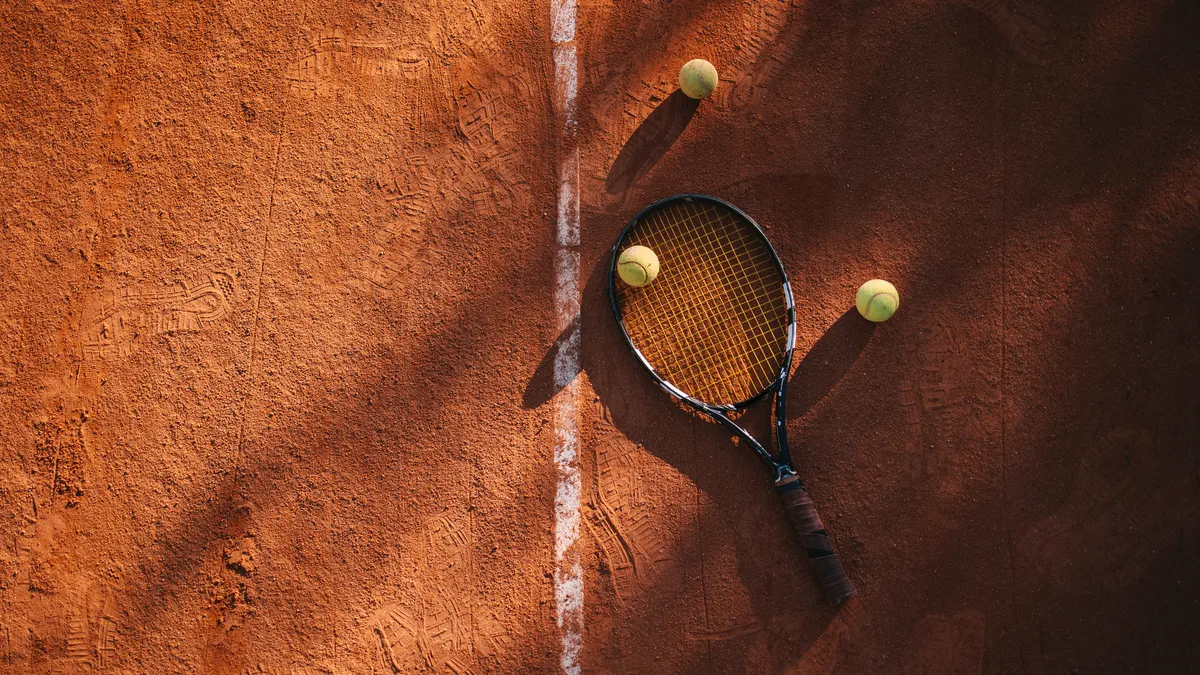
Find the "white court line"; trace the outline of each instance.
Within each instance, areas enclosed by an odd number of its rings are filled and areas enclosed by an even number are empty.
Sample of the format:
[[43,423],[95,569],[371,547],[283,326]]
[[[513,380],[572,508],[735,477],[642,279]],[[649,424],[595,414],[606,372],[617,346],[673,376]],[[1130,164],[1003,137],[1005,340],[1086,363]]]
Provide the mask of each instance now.
[[554,576],[557,623],[562,643],[560,667],[568,675],[579,675],[584,623],[584,586],[579,543],[581,483],[578,461],[580,330],[577,318],[580,306],[579,213],[578,173],[579,156],[574,136],[576,125],[577,61],[575,30],[577,9],[575,0],[551,0],[552,46],[554,65],[554,103],[556,118],[560,125],[558,141],[558,185],[556,219],[555,282],[554,302],[557,332],[570,331],[558,344],[554,362],[554,388],[559,390],[553,401],[555,440],[554,458],[557,475],[555,507],[555,567]]

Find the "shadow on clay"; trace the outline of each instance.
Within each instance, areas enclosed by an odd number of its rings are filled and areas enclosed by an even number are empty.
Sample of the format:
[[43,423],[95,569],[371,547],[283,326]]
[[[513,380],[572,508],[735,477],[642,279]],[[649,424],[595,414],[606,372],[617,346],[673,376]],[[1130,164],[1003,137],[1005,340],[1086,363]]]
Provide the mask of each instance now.
[[[790,602],[800,611],[820,612],[816,583],[790,587],[770,578],[772,570],[754,559],[773,543],[785,545],[789,532],[767,511],[776,499],[768,488],[755,489],[763,468],[742,448],[728,446],[728,434],[679,410],[632,361],[613,321],[607,299],[607,256],[589,276],[583,302],[583,366],[617,429],[686,475],[712,500],[730,525],[739,554],[739,575],[760,621],[787,611]],[[1131,97],[1129,91],[1179,91],[1167,85],[1174,76],[1153,67],[1178,48],[1184,10],[1177,5],[1165,14],[1153,34],[1162,38],[1140,45],[1132,60],[1113,69],[1118,81],[1063,103],[1079,106],[1079,125],[1113,143],[1086,142],[1086,135],[1072,125],[1050,125],[1029,136],[1049,141],[1034,171],[1008,176],[1007,199],[1009,228],[994,228],[973,247],[985,252],[1008,237],[1024,237],[1050,205],[1060,206],[1102,194],[1119,184],[1112,169],[1135,142],[1163,152],[1142,152],[1143,166],[1154,175],[1164,174],[1184,148],[1169,145],[1182,131],[1179,110],[1126,105],[1125,101],[1152,100],[1153,96]],[[901,152],[922,139],[900,127],[902,142],[896,142],[895,107],[872,103],[899,99],[883,84],[905,78],[885,68],[869,77],[849,97],[851,123],[845,129],[867,130],[858,143],[850,143],[831,174],[850,173],[847,167],[873,162],[877,166],[923,166]],[[834,388],[856,359],[854,340],[867,341],[871,335],[847,334],[856,318],[851,310],[843,314],[799,363],[793,377],[789,408],[795,420],[809,414]],[[956,177],[927,171],[883,172],[847,187],[839,209],[830,209],[831,221],[853,224],[869,216],[890,191],[930,190],[916,176],[933,176],[931,184],[938,188]],[[1081,461],[1073,446],[1051,465],[1030,463],[1007,469],[1016,478],[1009,499],[1041,499],[1052,512],[1066,508],[1051,481],[1073,486]],[[920,25],[886,47],[893,56],[917,55],[940,34]],[[1104,379],[1092,368],[1080,367],[1075,379],[1056,385],[1080,396],[1104,390]],[[772,664],[801,663],[822,651],[820,643],[800,640],[794,645],[776,647],[792,656],[772,655]],[[912,585],[910,596],[925,598],[945,597],[946,575],[932,575]],[[1057,593],[1078,604],[1080,614],[1095,613],[1093,597],[1064,582]],[[922,153],[925,158],[945,156],[965,141],[948,134]],[[888,626],[893,644],[908,644],[919,638],[915,625],[898,629],[894,620]],[[950,288],[970,268],[956,267],[938,276],[934,291]],[[923,248],[916,265],[935,270],[947,251]],[[990,505],[980,504],[973,513],[956,516],[964,535],[967,524],[982,522]],[[1154,112],[1158,129],[1120,137],[1119,128],[1155,128],[1135,121]],[[948,560],[961,559],[964,543],[951,539],[940,545]],[[803,556],[787,555],[786,565],[796,565],[796,579],[809,574]],[[1082,561],[1088,532],[1081,527],[1080,541],[1067,559]],[[887,499],[901,499],[912,486],[898,479]],[[1179,526],[1180,542],[1194,548],[1195,529]],[[1130,188],[1121,203],[1141,206],[1136,188]],[[1163,562],[1171,574],[1184,575],[1181,560]],[[968,584],[969,571],[953,570],[955,584]],[[747,181],[747,206],[754,206],[753,195],[756,177]],[[1186,430],[1169,437],[1173,444],[1188,439]],[[1055,432],[1080,422],[1067,416]],[[765,438],[760,424],[749,427],[754,435]],[[935,109],[916,112],[937,121]],[[1023,81],[1018,73],[1006,76],[1019,86]],[[1087,422],[1099,423],[1102,415],[1088,414]],[[1018,577],[1017,588],[1036,587]],[[746,526],[755,522],[764,530],[758,534]],[[907,58],[890,58],[883,63],[906,63]],[[1119,600],[1136,595],[1122,588]],[[936,601],[927,601],[930,608],[943,612]],[[1121,612],[1106,610],[1103,616],[1121,616]],[[1017,520],[1016,532],[1029,525]],[[780,593],[780,597],[768,597],[763,591]],[[1186,576],[1194,589],[1194,573]],[[1172,133],[1163,133],[1162,121]]]
[[[759,460],[742,448],[732,447],[727,430],[686,413],[657,387],[632,359],[616,325],[608,301],[608,258],[603,256],[592,268],[583,295],[581,326],[583,335],[582,366],[615,427],[627,438],[688,477],[714,507],[702,520],[700,537],[722,536],[721,531],[729,533],[737,550],[738,574],[761,630],[789,635],[788,641],[771,640],[770,656],[773,672],[803,660],[810,647],[819,641],[839,614],[822,599],[821,592]],[[851,309],[842,315],[797,365],[793,381],[800,385],[788,402],[797,420],[830,392],[858,358],[876,328]],[[753,410],[744,421],[755,437],[770,439],[768,406]],[[557,347],[552,348],[542,363],[552,363]],[[720,451],[701,455],[701,449],[721,447]]]
[[833,389],[862,353],[878,325],[862,318],[852,306],[840,316],[807,352],[794,370],[789,381],[788,409],[792,419],[801,419],[827,394]]
[[665,154],[683,132],[698,108],[700,101],[687,96],[680,90],[676,90],[647,117],[626,142],[613,164],[606,179],[606,192],[611,195],[621,195],[651,169]]
[[548,401],[570,382],[559,382],[555,376],[555,363],[561,358],[572,352],[578,354],[579,346],[577,341],[572,344],[571,337],[576,334],[580,324],[579,316],[577,315],[569,325],[560,333],[535,370],[529,381],[523,394],[522,405],[527,409],[537,408]]
[[[379,374],[328,400],[317,398],[312,401],[308,424],[265,436],[260,443],[254,434],[247,435],[242,461],[219,476],[206,499],[192,499],[179,526],[160,533],[137,567],[142,583],[130,586],[122,613],[132,618],[131,625],[151,626],[173,608],[161,598],[171,597],[182,589],[231,542],[243,539],[263,526],[261,517],[288,505],[294,485],[317,467],[330,466],[364,493],[382,495],[397,491],[395,479],[387,467],[415,444],[413,429],[432,422],[453,398],[455,385],[471,371],[448,366],[447,350],[488,368],[485,337],[504,335],[503,313],[485,311],[497,302],[499,286],[488,293],[474,294],[446,313],[447,321],[409,351],[397,351],[386,345],[360,358],[379,365]],[[416,364],[433,364],[446,374],[441,384],[416,402],[408,395],[421,389],[422,367]],[[420,523],[391,520],[389,538],[407,534],[420,527]],[[350,449],[363,442],[385,450],[362,457]],[[424,480],[444,479],[453,469],[446,465],[440,470],[425,473]],[[224,649],[224,633],[208,646],[215,653]],[[373,536],[365,526],[359,526],[359,536]],[[314,500],[331,500],[336,497],[314,494]],[[300,463],[282,458],[288,455],[304,458]],[[297,439],[303,439],[304,451],[296,450]],[[213,613],[224,613],[224,606],[216,606]],[[526,538],[518,547],[538,541]],[[360,508],[372,502],[355,501]],[[537,303],[541,297],[523,299]]]

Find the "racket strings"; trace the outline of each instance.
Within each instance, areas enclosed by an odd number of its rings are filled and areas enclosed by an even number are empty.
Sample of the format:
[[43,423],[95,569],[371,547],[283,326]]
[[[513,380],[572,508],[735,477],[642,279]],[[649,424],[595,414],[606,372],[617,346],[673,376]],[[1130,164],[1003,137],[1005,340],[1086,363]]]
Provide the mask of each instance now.
[[620,285],[617,297],[627,332],[640,351],[660,375],[694,397],[713,403],[737,403],[751,398],[767,388],[776,379],[783,362],[788,320],[782,289],[782,277],[767,243],[753,226],[733,210],[715,204],[677,201],[650,212],[630,230],[624,243],[645,245],[658,253],[662,270],[654,283],[641,289]]
[[[723,356],[730,356],[737,359],[737,363],[722,364],[730,367],[723,368],[724,377],[712,384],[716,389],[745,373],[755,369],[755,365],[762,362],[762,353],[748,353],[757,345],[761,345],[763,341],[754,339],[761,336],[761,330],[755,323],[746,321],[745,317],[737,316],[738,321],[729,320],[731,330],[726,330],[719,333],[701,333],[701,338],[723,339],[740,331],[747,334],[750,350],[744,345],[734,345],[740,349],[723,352],[719,350],[710,351],[699,360],[694,362],[694,371],[698,373],[710,372],[722,365],[717,362]],[[704,311],[714,312],[729,311],[720,305],[721,297],[710,290],[704,297],[700,306]],[[720,282],[709,277],[703,280],[710,288],[720,288]],[[736,288],[739,296],[744,296],[743,288]]]
[[[679,275],[677,280],[680,294],[672,293],[668,298],[672,307],[679,307],[681,298],[688,298],[699,311],[683,316],[676,316],[675,344],[711,343],[722,335],[738,329],[733,316],[718,314],[721,291],[721,287],[712,276],[707,266],[695,266],[690,275]],[[715,350],[702,354],[697,354],[681,345],[677,354],[685,360],[668,359],[669,363],[694,379],[717,366],[716,360],[723,357],[727,360],[739,356],[736,352]],[[689,224],[687,220],[666,219],[665,214],[657,214],[651,222],[672,238],[659,242],[660,247],[678,243],[684,233],[680,228]],[[668,313],[655,303],[660,316]],[[718,320],[703,321],[705,314]],[[687,214],[694,219],[696,214]]]
[[[715,248],[710,240],[706,240],[702,253],[718,260],[727,267],[738,266],[747,274],[739,275],[735,274],[730,277],[738,282],[736,290],[739,302],[734,306],[743,311],[747,306],[744,302],[748,297],[760,302],[763,298],[757,291],[766,288],[772,288],[781,282],[772,257],[763,247],[748,255],[748,259],[741,260],[728,249],[722,250]],[[765,370],[754,375],[770,377],[768,382],[774,379],[774,373],[769,369],[773,348],[779,346],[767,331],[768,324],[755,317],[748,321],[743,321],[743,326],[752,333],[749,337],[749,342],[757,352],[753,355],[754,367]],[[737,225],[728,211],[721,217],[728,220],[727,225]],[[737,373],[729,373],[730,378]]]

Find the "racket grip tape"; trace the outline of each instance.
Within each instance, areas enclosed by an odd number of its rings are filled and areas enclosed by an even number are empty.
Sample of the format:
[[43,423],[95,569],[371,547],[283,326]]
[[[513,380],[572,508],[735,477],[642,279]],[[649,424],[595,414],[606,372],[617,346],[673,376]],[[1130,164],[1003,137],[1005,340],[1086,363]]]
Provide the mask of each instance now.
[[856,593],[856,589],[848,577],[833,546],[823,523],[806,489],[796,475],[787,475],[776,482],[776,488],[784,503],[786,511],[799,534],[827,600],[838,607]]

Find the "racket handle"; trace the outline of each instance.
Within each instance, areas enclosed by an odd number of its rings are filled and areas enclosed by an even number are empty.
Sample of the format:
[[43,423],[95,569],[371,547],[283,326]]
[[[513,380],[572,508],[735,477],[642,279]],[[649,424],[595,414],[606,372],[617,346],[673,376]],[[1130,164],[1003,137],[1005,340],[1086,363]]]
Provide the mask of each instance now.
[[787,512],[800,537],[823,589],[824,597],[835,606],[839,606],[856,593],[856,589],[848,577],[809,495],[796,475],[787,475],[775,482],[776,488],[782,498]]

